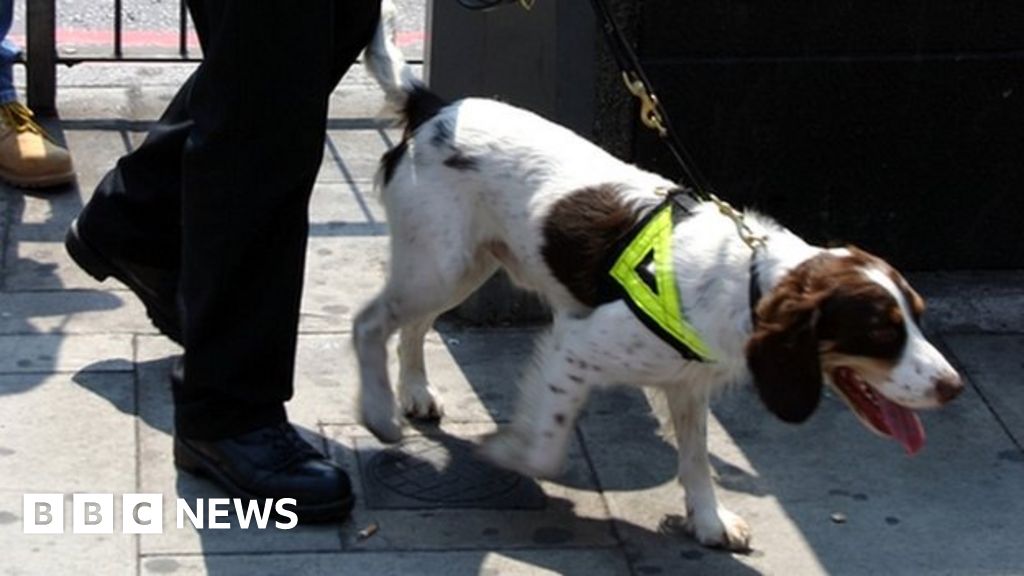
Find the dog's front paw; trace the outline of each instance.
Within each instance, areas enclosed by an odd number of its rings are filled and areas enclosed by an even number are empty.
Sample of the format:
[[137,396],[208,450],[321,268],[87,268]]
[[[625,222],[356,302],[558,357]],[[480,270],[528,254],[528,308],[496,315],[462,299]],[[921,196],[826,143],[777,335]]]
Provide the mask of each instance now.
[[403,414],[411,420],[438,421],[443,417],[444,411],[440,403],[429,390],[425,382],[412,384],[404,384],[399,387],[399,401]]
[[364,393],[360,401],[360,421],[377,439],[386,444],[396,443],[402,439],[402,429],[401,422],[396,418],[395,413],[393,396],[389,393],[381,394],[377,397]]
[[513,430],[503,430],[486,437],[479,451],[483,458],[500,467],[515,471],[528,477],[543,478],[548,478],[556,476],[561,472],[562,458],[552,458],[542,454],[538,455],[524,436]]
[[749,551],[752,534],[748,524],[739,516],[723,507],[719,507],[710,514],[701,514],[689,513],[687,517],[686,528],[702,545],[737,552],[744,552]]

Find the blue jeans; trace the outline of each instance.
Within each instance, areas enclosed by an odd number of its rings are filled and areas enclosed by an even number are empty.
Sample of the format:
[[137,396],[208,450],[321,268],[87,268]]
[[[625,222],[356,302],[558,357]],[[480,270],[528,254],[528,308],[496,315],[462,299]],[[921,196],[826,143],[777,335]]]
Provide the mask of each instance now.
[[20,52],[19,48],[7,39],[13,20],[13,0],[0,0],[0,105],[15,100],[17,96],[13,81],[13,64],[16,57]]

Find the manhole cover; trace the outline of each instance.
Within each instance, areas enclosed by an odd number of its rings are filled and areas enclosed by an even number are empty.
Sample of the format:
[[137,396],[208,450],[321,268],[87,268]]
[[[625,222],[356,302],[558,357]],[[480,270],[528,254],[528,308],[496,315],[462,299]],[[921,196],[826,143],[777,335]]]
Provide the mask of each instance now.
[[536,482],[512,472],[497,468],[477,458],[474,453],[475,445],[467,440],[451,437],[438,438],[416,437],[409,438],[397,445],[369,455],[363,470],[367,506],[371,508],[398,509],[441,508],[474,508],[505,509],[544,508],[545,495]]

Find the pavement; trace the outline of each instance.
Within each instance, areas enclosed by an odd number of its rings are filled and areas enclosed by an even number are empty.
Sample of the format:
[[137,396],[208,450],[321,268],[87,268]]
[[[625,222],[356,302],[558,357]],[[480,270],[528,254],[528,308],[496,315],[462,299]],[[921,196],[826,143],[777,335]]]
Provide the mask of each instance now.
[[[32,194],[0,186],[0,536],[0,574],[252,575],[257,574],[583,574],[588,575],[747,574],[1024,574],[1024,360],[1024,273],[1018,271],[921,273],[911,278],[930,300],[927,331],[968,377],[968,392],[942,411],[923,414],[929,443],[917,457],[906,458],[896,444],[869,435],[833,395],[804,426],[785,425],[767,414],[749,388],[735,388],[716,401],[708,434],[721,501],[752,524],[755,550],[745,555],[704,549],[682,532],[682,491],[675,480],[675,451],[663,438],[642,394],[618,388],[596,393],[578,424],[568,472],[557,480],[540,482],[491,469],[473,458],[473,441],[510,417],[517,380],[539,326],[472,327],[442,322],[427,340],[427,364],[448,413],[442,426],[415,428],[397,449],[385,450],[356,423],[352,405],[357,380],[349,342],[352,314],[383,283],[387,249],[386,222],[370,186],[378,157],[399,135],[379,113],[382,97],[359,69],[343,82],[332,99],[329,139],[314,196],[294,398],[287,410],[306,434],[345,465],[353,475],[359,499],[351,520],[341,525],[258,530],[234,527],[223,530],[176,527],[174,500],[223,497],[217,487],[174,470],[171,457],[172,418],[167,371],[180,349],[154,331],[132,294],[116,283],[97,284],[73,265],[62,248],[63,233],[105,170],[139,141],[186,74],[187,65],[115,68],[101,80],[62,71],[58,102],[63,120],[50,126],[70,146],[79,172],[78,185],[64,191]],[[71,534],[71,504],[74,493],[113,493],[117,517],[111,534]],[[23,496],[27,493],[62,493],[66,506],[64,534],[23,534]],[[155,534],[122,534],[121,496],[134,493],[160,493],[164,503],[163,532]]]

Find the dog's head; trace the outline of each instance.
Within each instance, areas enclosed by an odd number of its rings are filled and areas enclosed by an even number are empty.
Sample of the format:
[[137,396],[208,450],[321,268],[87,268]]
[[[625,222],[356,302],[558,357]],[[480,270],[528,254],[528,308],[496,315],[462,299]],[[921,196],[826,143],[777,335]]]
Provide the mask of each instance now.
[[882,260],[854,248],[822,252],[789,272],[756,308],[756,328],[746,347],[747,360],[760,396],[767,407],[781,419],[790,422],[804,422],[819,404],[823,383],[829,383],[868,429],[898,441],[912,455],[924,444],[924,430],[913,410],[939,407],[957,396],[963,387],[961,377],[937,349],[923,335],[918,324],[925,305],[922,299],[898,272]]

